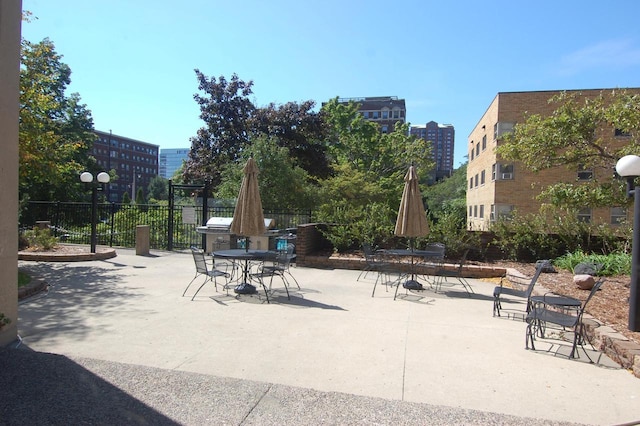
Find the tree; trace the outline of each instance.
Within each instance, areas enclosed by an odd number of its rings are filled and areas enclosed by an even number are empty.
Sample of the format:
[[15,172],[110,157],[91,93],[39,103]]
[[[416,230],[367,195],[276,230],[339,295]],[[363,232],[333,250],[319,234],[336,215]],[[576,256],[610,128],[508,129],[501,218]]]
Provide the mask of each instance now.
[[263,108],[258,108],[250,120],[250,124],[252,131],[274,137],[280,147],[287,148],[289,154],[293,160],[313,177],[324,178],[328,176],[330,171],[326,155],[326,127],[320,114],[312,111],[316,103],[312,99],[299,104],[295,102],[291,102],[278,106],[272,103]]
[[220,182],[222,171],[225,165],[238,162],[241,152],[249,145],[249,137],[250,131],[247,121],[255,109],[248,96],[252,94],[253,81],[245,82],[234,73],[229,81],[224,76],[208,78],[196,68],[195,72],[199,83],[198,89],[205,95],[195,94],[194,98],[200,107],[200,118],[205,122],[205,126],[199,129],[196,136],[191,139],[191,149],[184,168],[184,178],[186,182],[204,181],[208,179],[215,188]]
[[330,177],[320,182],[321,204],[319,208],[319,220],[334,224],[328,233],[328,237],[339,251],[359,242],[382,243],[392,235],[404,183],[403,178],[410,164],[414,164],[425,181],[432,164],[430,147],[427,142],[414,136],[407,136],[408,124],[397,125],[393,132],[386,134],[381,133],[378,125],[363,118],[356,103],[342,104],[336,98],[324,104],[321,113],[328,126],[328,152],[333,172]]
[[32,43],[23,39],[21,48],[19,147],[19,191],[21,200],[31,199],[42,200],[65,200],[76,198],[84,189],[78,178],[78,174],[83,170],[95,171],[95,160],[88,154],[95,138],[91,113],[80,100],[80,96],[76,92],[68,96],[64,94],[70,81],[71,69],[61,61],[62,56],[56,53],[54,45],[47,37],[39,43]]
[[159,200],[168,200],[168,180],[160,176],[154,176],[149,183],[147,191],[150,199]]
[[136,192],[135,204],[140,205],[146,204],[146,201],[143,188],[141,187],[139,187]]
[[[504,136],[497,149],[497,153],[506,160],[519,161],[527,168],[535,172],[561,166],[567,167],[577,172],[581,169],[596,171],[590,181],[577,184],[569,182],[560,182],[549,186],[541,192],[540,198],[545,199],[554,206],[571,208],[596,207],[615,205],[624,205],[626,201],[621,182],[611,180],[615,164],[620,157],[628,153],[637,153],[639,148],[638,139],[640,135],[640,96],[616,90],[609,93],[601,92],[598,96],[581,98],[581,94],[564,92],[550,99],[550,103],[558,106],[550,116],[543,116],[536,114],[529,115],[523,123],[516,124],[513,132]],[[611,136],[614,130],[630,135],[629,139],[619,144],[611,144]]]
[[286,148],[282,147],[276,138],[263,135],[255,139],[250,149],[244,152],[242,160],[225,168],[222,174],[222,181],[216,193],[216,197],[222,199],[235,199],[239,191],[243,175],[243,168],[248,158],[252,155],[258,166],[259,172],[258,178],[263,209],[310,209],[314,207],[316,198],[313,194],[317,192],[313,190],[306,171],[294,163]]

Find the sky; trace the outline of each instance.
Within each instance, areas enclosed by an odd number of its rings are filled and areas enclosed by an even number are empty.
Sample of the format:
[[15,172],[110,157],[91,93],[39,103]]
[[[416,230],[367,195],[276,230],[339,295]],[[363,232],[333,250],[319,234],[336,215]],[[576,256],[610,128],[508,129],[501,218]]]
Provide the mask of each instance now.
[[231,77],[235,72],[242,81],[253,81],[252,102],[257,106],[315,100],[318,110],[322,103],[336,97],[395,96],[406,101],[407,121],[416,126],[432,121],[455,126],[455,168],[467,161],[467,138],[498,92],[640,87],[640,0],[546,0],[530,1],[424,0],[268,0],[193,0],[184,2],[163,0],[23,0],[23,9],[33,13],[31,22],[23,22],[22,36],[34,43],[48,37],[72,72],[68,93],[77,92],[92,113],[95,129],[159,145],[161,149],[190,147],[190,140],[204,124],[193,96],[198,90],[195,68],[209,77]]

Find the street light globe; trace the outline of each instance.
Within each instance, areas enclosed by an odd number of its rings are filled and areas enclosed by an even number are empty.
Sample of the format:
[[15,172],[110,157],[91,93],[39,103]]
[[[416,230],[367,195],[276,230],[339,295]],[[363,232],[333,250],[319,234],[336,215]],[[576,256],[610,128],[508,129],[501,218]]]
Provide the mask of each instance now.
[[618,160],[616,164],[616,172],[622,177],[635,177],[640,176],[640,157],[636,155],[626,155]]
[[110,181],[110,177],[108,173],[104,172],[100,172],[97,176],[97,178],[98,182],[103,183],[107,183]]
[[80,178],[81,182],[88,183],[92,182],[93,180],[93,175],[89,172],[83,172],[82,174],[81,172]]

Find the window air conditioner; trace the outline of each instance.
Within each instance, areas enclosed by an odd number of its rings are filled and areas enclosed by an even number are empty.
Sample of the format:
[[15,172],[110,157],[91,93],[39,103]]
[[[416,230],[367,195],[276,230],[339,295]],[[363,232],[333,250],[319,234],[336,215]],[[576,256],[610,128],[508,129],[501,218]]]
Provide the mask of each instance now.
[[505,180],[509,180],[513,179],[513,173],[502,173],[501,175],[501,179]]

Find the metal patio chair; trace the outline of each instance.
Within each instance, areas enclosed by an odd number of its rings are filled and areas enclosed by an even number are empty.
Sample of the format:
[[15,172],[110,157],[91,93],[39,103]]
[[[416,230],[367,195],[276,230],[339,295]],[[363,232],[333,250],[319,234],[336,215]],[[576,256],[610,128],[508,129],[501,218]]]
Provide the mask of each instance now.
[[547,264],[544,262],[540,262],[537,266],[534,274],[525,289],[512,288],[503,286],[503,282],[506,277],[504,275],[501,279],[500,286],[495,286],[493,294],[494,299],[493,304],[493,316],[501,317],[502,301],[502,296],[506,295],[507,296],[524,299],[526,304],[525,309],[523,312],[523,319],[530,310],[530,299],[535,285],[542,271]]
[[212,280],[217,292],[217,277],[225,277],[225,283],[223,286],[227,291],[228,296],[228,282],[230,275],[228,272],[218,269],[215,263],[215,258],[213,258],[209,264],[205,257],[204,251],[191,246],[191,250],[196,269],[196,274],[185,289],[182,296],[184,297],[191,284],[199,277],[204,275],[205,279],[192,297],[192,301],[204,285]]
[[[605,280],[600,280],[594,284],[587,298],[577,310],[553,303],[546,303],[544,299],[537,302],[531,308],[526,318],[527,325],[526,332],[526,349],[529,349],[529,342],[531,345],[531,349],[535,351],[535,346],[534,342],[536,334],[544,339],[546,330],[549,325],[554,325],[565,331],[570,328],[573,333],[573,339],[571,351],[569,355],[569,359],[573,359],[576,354],[577,345],[583,346],[587,338],[585,334],[583,319],[585,309],[588,303],[603,284]],[[553,300],[557,300],[558,296],[553,296]],[[593,361],[585,351],[585,352],[592,363]]]

